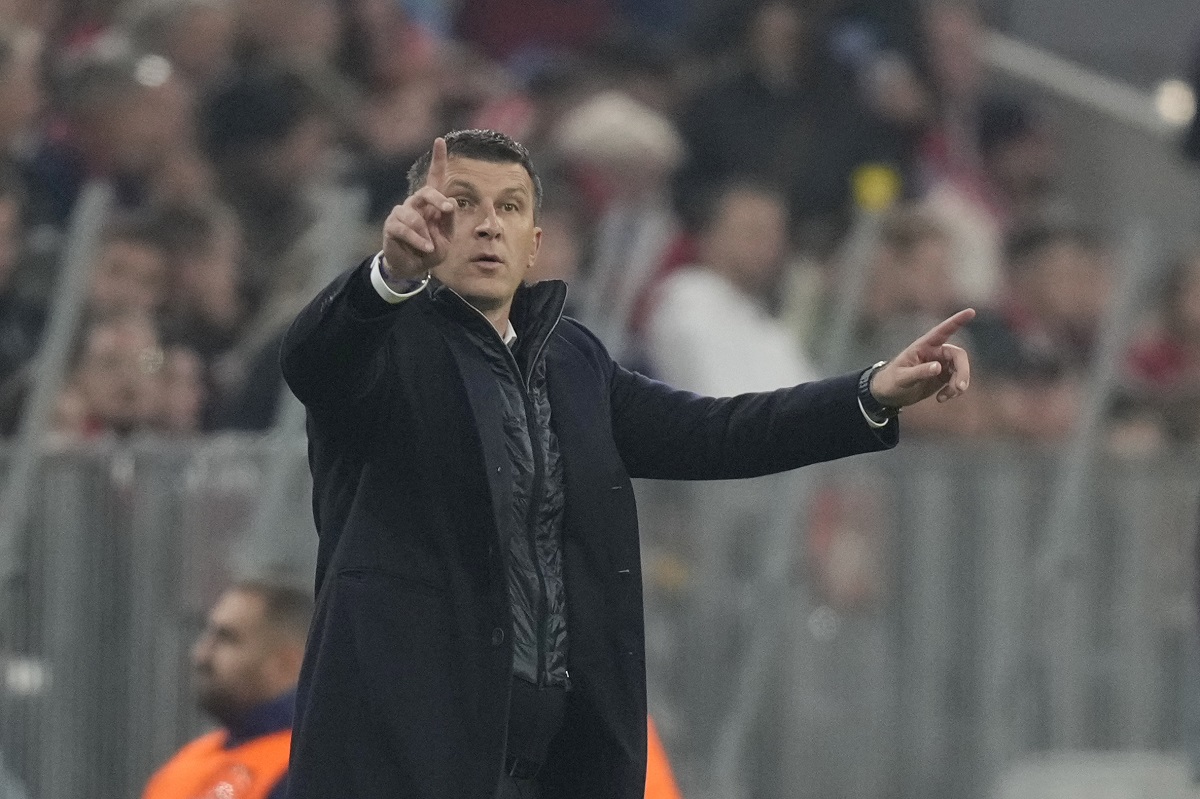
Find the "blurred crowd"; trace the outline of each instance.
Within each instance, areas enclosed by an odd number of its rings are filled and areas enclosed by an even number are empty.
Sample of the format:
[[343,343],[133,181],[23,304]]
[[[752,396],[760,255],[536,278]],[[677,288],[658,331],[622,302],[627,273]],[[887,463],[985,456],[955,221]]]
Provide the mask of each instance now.
[[[221,429],[266,430],[274,421],[282,387],[275,358],[283,327],[316,291],[325,272],[316,231],[322,190],[356,188],[366,200],[359,230],[344,231],[364,258],[376,251],[382,218],[404,197],[406,169],[438,134],[463,126],[499,129],[528,144],[545,183],[544,242],[533,279],[562,278],[571,284],[570,312],[592,327],[622,362],[685,387],[718,394],[765,389],[873,363],[960,306],[980,310],[964,342],[976,360],[971,397],[952,406],[906,410],[905,434],[1051,442],[1069,433],[1079,414],[1097,340],[1121,269],[1115,243],[1064,201],[1054,127],[1043,109],[990,86],[980,61],[981,18],[969,3],[944,0],[359,0],[0,0],[0,433],[15,431],[61,282],[66,233],[76,201],[89,182],[107,182],[117,201],[91,259],[86,307],[52,421],[57,433],[76,439],[144,431],[183,436]],[[1193,442],[1200,433],[1200,254],[1181,254],[1125,354],[1109,432],[1114,445],[1136,450]],[[847,285],[861,288],[848,328],[836,324]],[[863,215],[879,215],[877,233],[858,246]]]

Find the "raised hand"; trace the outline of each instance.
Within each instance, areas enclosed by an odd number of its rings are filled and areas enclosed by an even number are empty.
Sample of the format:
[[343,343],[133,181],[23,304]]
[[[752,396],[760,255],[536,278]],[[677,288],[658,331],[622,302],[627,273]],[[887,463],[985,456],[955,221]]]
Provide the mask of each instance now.
[[383,249],[386,273],[389,278],[397,280],[421,278],[445,259],[453,230],[455,203],[442,193],[445,187],[448,157],[445,140],[439,136],[434,142],[431,160],[425,185],[392,209],[383,226]]
[[975,316],[974,309],[965,309],[943,321],[906,348],[877,372],[872,379],[870,391],[882,405],[899,408],[911,405],[936,393],[938,402],[944,402],[959,396],[967,390],[970,380],[969,360],[966,350],[946,342]]

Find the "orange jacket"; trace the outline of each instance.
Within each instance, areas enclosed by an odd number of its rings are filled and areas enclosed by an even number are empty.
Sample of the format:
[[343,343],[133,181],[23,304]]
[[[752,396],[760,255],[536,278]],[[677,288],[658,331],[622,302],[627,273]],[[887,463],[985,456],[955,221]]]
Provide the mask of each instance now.
[[674,778],[667,755],[658,734],[652,719],[648,718],[647,763],[645,799],[682,799],[681,795]]
[[285,775],[288,767],[291,738],[291,731],[285,730],[252,739],[236,747],[225,749],[226,731],[218,731],[205,735],[186,745],[154,774],[145,788],[142,799],[264,799]]

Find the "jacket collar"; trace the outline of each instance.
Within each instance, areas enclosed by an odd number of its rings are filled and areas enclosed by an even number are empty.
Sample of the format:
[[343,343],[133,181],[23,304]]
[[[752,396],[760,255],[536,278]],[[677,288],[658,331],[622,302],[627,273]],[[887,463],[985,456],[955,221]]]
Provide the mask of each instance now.
[[[510,314],[510,320],[517,334],[518,353],[530,353],[535,358],[557,325],[565,308],[568,288],[562,280],[545,280],[532,284],[523,284],[517,288]],[[435,305],[469,330],[488,341],[502,343],[500,335],[486,318],[460,295],[444,284],[439,283],[430,290]]]
[[296,697],[296,690],[292,689],[277,697],[251,708],[239,719],[227,725],[227,736],[224,743],[225,750],[235,748],[253,739],[292,728]]

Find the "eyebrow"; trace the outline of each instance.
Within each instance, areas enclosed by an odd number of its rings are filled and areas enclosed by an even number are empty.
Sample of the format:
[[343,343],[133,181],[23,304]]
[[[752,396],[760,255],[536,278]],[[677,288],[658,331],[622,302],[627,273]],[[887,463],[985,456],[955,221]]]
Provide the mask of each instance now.
[[[471,194],[478,196],[479,192],[477,187],[471,182],[456,178],[450,181],[447,185],[445,191],[448,193],[458,190],[463,190]],[[529,191],[525,186],[519,185],[515,185],[506,188],[500,191],[498,196],[503,197],[518,195],[523,198],[527,198],[531,195]]]

